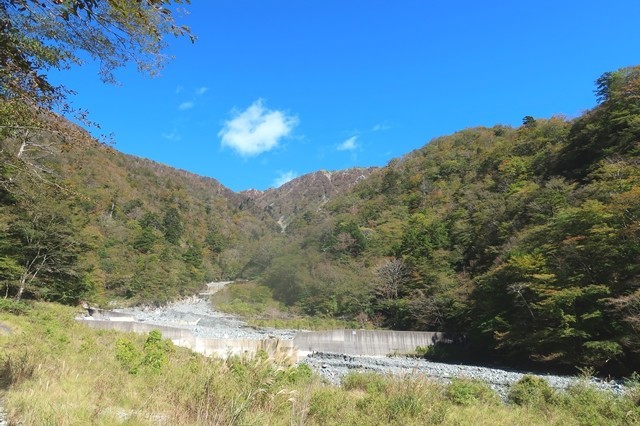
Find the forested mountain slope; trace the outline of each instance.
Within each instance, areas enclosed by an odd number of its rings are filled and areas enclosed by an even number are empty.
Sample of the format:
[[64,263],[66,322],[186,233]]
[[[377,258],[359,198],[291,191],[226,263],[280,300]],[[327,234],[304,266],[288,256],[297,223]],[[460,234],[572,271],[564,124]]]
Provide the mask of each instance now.
[[71,137],[59,137],[47,130],[32,129],[28,138],[22,133],[11,134],[2,141],[2,203],[0,213],[2,219],[0,255],[3,286],[8,294],[17,293],[22,288],[28,296],[71,302],[83,297],[99,301],[121,298],[133,302],[157,302],[192,293],[202,287],[203,281],[236,276],[243,267],[245,253],[251,253],[251,242],[269,230],[250,214],[238,208],[244,199],[212,179],[204,178],[143,159],[125,155],[92,140],[69,125]]
[[575,120],[526,118],[520,128],[501,127],[468,129],[437,140],[373,173],[347,194],[328,203],[323,212],[308,212],[288,229],[295,248],[285,247],[282,255],[273,258],[262,279],[280,299],[309,313],[354,316],[393,328],[443,330],[467,333],[474,354],[484,353],[511,363],[531,362],[561,366],[589,365],[605,371],[640,368],[638,328],[640,319],[640,66],[605,74],[597,83],[598,106]]
[[288,221],[295,217],[295,213],[311,206],[319,207],[369,174],[369,169],[332,172],[333,180],[317,179],[322,172],[300,177],[280,188],[256,193],[234,193],[215,180],[121,153],[95,141],[83,130],[59,117],[41,112],[29,127],[5,128],[1,142],[0,199],[1,236],[0,247],[0,276],[5,294],[74,303],[82,297],[99,303],[119,298],[127,303],[150,303],[161,302],[197,291],[205,281],[251,277],[264,269],[264,261]]

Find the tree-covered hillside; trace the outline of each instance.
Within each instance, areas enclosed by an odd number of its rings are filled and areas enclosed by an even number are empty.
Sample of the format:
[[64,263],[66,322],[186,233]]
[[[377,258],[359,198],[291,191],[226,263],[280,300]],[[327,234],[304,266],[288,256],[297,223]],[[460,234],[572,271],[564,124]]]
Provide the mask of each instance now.
[[533,362],[563,366],[585,365],[611,371],[639,367],[640,276],[640,66],[606,74],[597,81],[598,106],[576,119],[525,117],[521,128],[500,127],[468,129],[433,141],[421,149],[393,162],[358,185],[352,192],[329,203],[323,211],[310,211],[290,227],[290,241],[266,268],[262,281],[273,289],[275,296],[307,313],[356,317],[394,328],[443,330],[468,334],[474,354],[486,353],[512,363]]
[[1,150],[0,261],[0,275],[4,294],[22,297],[26,296],[71,303],[83,297],[98,303],[120,298],[128,302],[159,302],[197,291],[205,281],[238,276],[246,263],[245,256],[253,250],[251,243],[268,231],[254,216],[240,209],[241,199],[213,179],[203,178],[146,160],[124,155],[93,140],[73,126],[68,125],[63,138],[46,127],[33,125],[30,129],[4,133]]

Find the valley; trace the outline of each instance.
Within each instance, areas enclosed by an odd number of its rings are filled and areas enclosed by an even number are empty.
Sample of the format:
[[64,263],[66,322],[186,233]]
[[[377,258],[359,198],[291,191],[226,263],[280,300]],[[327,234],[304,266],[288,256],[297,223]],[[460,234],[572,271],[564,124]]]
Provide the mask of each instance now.
[[[203,281],[249,280],[256,285],[237,304],[247,312],[271,309],[284,315],[358,323],[359,327],[411,331],[439,331],[465,334],[469,338],[468,362],[498,361],[505,365],[566,372],[591,367],[603,375],[630,375],[639,363],[638,323],[640,256],[638,145],[640,106],[635,90],[640,78],[639,67],[628,67],[606,75],[599,81],[600,103],[577,118],[528,118],[521,127],[500,126],[471,128],[438,138],[380,168],[358,168],[310,173],[267,191],[233,192],[214,179],[171,168],[152,161],[125,155],[97,142],[60,117],[47,121],[74,136],[68,140],[42,129],[27,152],[16,135],[2,139],[0,255],[5,293],[10,297],[74,304],[83,299],[95,305],[162,305],[198,292]],[[35,141],[48,140],[46,151]],[[455,359],[445,350],[438,355]]]
[[[214,180],[120,153],[95,141],[60,118],[50,121],[75,135],[70,141],[43,130],[37,136],[50,144],[24,152],[18,135],[6,134],[0,149],[0,270],[5,298],[0,300],[0,319],[17,333],[0,336],[5,353],[3,372],[6,417],[36,424],[74,417],[77,424],[132,422],[146,424],[238,423],[238,419],[262,423],[359,424],[379,417],[409,425],[413,419],[458,425],[481,416],[493,425],[527,421],[563,424],[610,423],[638,417],[635,376],[640,357],[638,338],[640,210],[638,152],[640,104],[634,91],[640,78],[638,66],[618,71],[600,83],[611,89],[598,105],[578,118],[527,119],[520,127],[497,126],[467,129],[439,138],[381,168],[323,171],[296,178],[274,190],[235,193]],[[277,346],[293,348],[299,331],[250,326],[233,315],[212,310],[205,298],[220,295],[225,306],[257,324],[292,324],[291,319],[308,319],[312,325],[356,323],[356,329],[334,335],[375,342],[377,329],[400,336],[425,335],[434,330],[464,336],[463,347],[442,342],[424,349],[423,358],[377,357],[317,351],[293,365]],[[123,306],[122,316],[143,321],[119,322],[124,330],[143,334],[122,334],[106,329],[93,330],[74,320],[80,302],[106,309]],[[229,347],[257,352],[255,357],[228,356]],[[218,284],[202,292],[202,282],[240,281],[242,286]]]
[[531,4],[419,2],[193,2],[189,0],[0,0],[0,425],[468,425],[640,425],[640,65],[634,65],[640,4],[628,1]]

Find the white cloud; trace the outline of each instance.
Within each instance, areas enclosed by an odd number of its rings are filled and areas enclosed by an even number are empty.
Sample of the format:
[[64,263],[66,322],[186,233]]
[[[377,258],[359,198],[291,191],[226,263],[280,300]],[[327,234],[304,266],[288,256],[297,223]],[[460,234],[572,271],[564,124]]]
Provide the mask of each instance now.
[[388,130],[392,127],[386,124],[377,124],[373,126],[371,130],[375,132],[377,131],[381,131]]
[[291,134],[298,122],[298,117],[288,115],[282,111],[268,109],[263,106],[263,102],[259,99],[244,111],[235,111],[233,118],[225,122],[224,127],[218,134],[221,139],[221,145],[229,147],[241,155],[247,157],[258,155],[271,150],[277,147],[281,139]]
[[169,133],[162,133],[161,136],[165,139],[169,140],[170,141],[180,141],[182,138],[180,134],[176,131],[175,130]]
[[188,110],[194,107],[194,102],[190,101],[184,101],[186,102],[182,102],[178,107],[178,109],[183,111]]
[[278,177],[273,181],[272,185],[273,187],[277,188],[294,179],[299,176],[296,172],[292,171],[289,171],[285,172],[279,172],[279,177]]
[[[208,87],[202,86],[194,90],[194,95],[191,100],[180,103],[178,107],[179,110],[184,111],[191,109],[195,107],[197,98],[202,97],[209,89]],[[176,90],[176,94],[180,94],[184,89],[182,86],[178,86]]]
[[357,136],[352,136],[337,146],[337,150],[340,151],[352,151],[356,149],[357,147],[356,140],[357,142]]

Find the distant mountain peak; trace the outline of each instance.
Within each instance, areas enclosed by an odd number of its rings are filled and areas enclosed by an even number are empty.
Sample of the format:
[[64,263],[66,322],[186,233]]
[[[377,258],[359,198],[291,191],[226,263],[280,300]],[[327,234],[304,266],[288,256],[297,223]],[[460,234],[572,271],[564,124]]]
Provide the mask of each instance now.
[[265,192],[257,189],[251,188],[250,189],[244,190],[239,192],[239,194],[247,196],[251,198],[257,197],[263,194]]
[[279,226],[284,231],[296,213],[306,210],[320,208],[334,197],[344,193],[362,180],[367,178],[377,167],[353,168],[336,171],[321,170],[297,177],[277,188],[271,188],[265,191],[260,191],[253,189],[242,191],[241,194],[251,200],[258,209],[267,213]]

